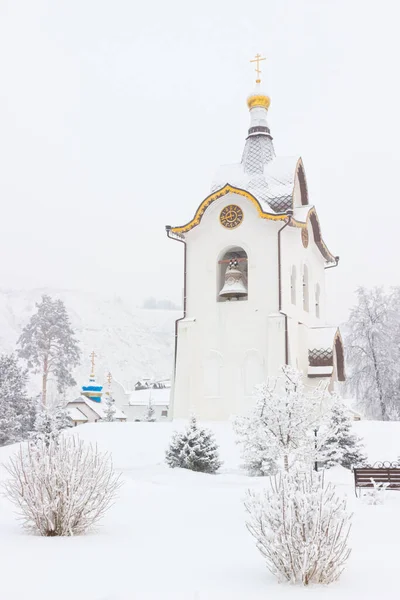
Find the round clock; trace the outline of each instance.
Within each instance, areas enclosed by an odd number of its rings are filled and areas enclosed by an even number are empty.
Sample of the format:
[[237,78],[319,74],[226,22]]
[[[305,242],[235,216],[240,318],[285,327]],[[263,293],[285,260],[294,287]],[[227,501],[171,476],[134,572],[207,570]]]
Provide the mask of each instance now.
[[243,211],[239,206],[235,205],[228,205],[221,211],[220,216],[220,221],[223,226],[227,228],[232,229],[238,227],[242,223],[243,219]]
[[308,229],[306,228],[302,228],[301,231],[301,237],[304,248],[307,248],[308,246],[309,240],[309,236]]

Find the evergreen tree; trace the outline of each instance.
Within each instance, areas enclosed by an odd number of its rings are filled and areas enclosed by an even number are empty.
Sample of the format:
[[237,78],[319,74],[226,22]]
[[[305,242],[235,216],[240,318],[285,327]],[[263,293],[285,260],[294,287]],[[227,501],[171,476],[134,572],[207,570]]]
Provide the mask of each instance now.
[[104,414],[103,420],[107,422],[113,422],[116,420],[115,416],[116,412],[114,400],[110,392],[106,392],[106,398],[105,402],[106,408]]
[[211,431],[198,427],[196,419],[194,415],[190,420],[189,424],[184,432],[175,432],[173,436],[169,447],[166,453],[166,462],[172,468],[183,468],[195,471],[207,473],[215,473],[222,464],[219,458],[218,446]]
[[49,295],[43,295],[40,303],[36,304],[37,310],[23,330],[18,342],[19,347],[19,356],[27,361],[28,367],[33,373],[41,373],[42,379],[42,404],[46,407],[47,385],[49,375],[53,374],[56,379],[59,393],[63,392],[65,388],[77,384],[69,371],[79,364],[79,351],[77,342],[74,335],[64,303],[60,299],[54,300]]
[[42,405],[38,411],[34,425],[34,429],[32,433],[31,437],[35,442],[39,442],[43,441],[47,446],[53,441],[57,442],[61,432],[67,428],[72,427],[72,422],[63,406],[57,406],[50,409]]
[[0,355],[0,446],[20,441],[26,439],[33,428],[35,419],[37,402],[32,398],[28,397],[26,389],[27,381],[27,371],[20,368],[15,355]]
[[150,394],[147,408],[145,416],[145,421],[152,422],[156,422],[155,411],[151,394]]
[[337,396],[331,410],[329,419],[328,428],[329,434],[321,448],[320,453],[322,462],[326,468],[330,468],[339,464],[348,469],[363,463],[366,459],[363,450],[363,446],[359,437],[351,433],[352,424],[351,419],[345,404],[341,398]]

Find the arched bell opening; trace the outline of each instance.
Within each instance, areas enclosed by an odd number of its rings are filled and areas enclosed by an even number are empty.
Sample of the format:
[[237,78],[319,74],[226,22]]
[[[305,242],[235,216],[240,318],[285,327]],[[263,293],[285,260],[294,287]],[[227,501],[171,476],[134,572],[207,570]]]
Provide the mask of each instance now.
[[223,251],[218,259],[217,272],[217,302],[236,301],[244,301],[248,299],[248,260],[247,253],[241,247],[235,246]]

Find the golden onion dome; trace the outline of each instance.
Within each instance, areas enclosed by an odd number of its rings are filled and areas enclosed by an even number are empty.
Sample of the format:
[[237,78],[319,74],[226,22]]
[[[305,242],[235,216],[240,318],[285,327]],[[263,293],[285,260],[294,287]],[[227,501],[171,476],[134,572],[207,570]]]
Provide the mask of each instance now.
[[271,101],[270,97],[262,92],[260,88],[259,82],[257,82],[256,88],[253,93],[248,96],[247,101],[248,108],[251,110],[253,108],[260,107],[268,110],[270,105]]

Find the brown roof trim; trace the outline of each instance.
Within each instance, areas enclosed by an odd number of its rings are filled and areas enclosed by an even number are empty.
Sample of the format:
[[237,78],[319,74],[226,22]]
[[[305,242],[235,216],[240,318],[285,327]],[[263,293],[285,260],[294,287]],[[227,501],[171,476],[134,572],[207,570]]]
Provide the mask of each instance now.
[[309,224],[312,228],[314,240],[322,255],[327,262],[337,262],[336,257],[330,252],[322,238],[322,234],[320,225],[317,213],[315,207],[311,207],[308,212],[305,222],[297,220],[294,216],[291,220],[291,226],[301,228],[307,228]]
[[338,381],[342,382],[346,381],[345,366],[344,347],[341,335],[339,329],[338,329],[335,335],[334,342],[334,347],[336,359],[336,367],[337,371]]

